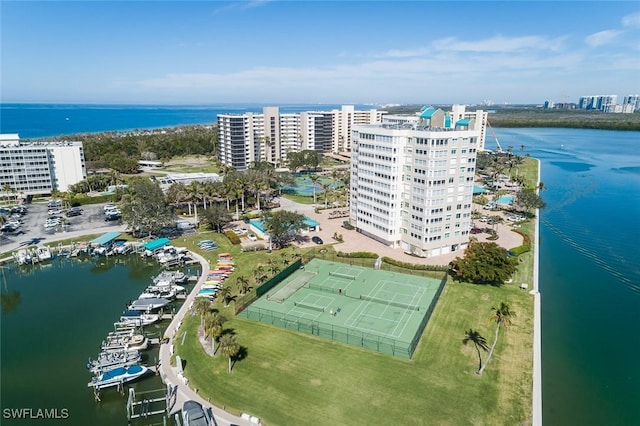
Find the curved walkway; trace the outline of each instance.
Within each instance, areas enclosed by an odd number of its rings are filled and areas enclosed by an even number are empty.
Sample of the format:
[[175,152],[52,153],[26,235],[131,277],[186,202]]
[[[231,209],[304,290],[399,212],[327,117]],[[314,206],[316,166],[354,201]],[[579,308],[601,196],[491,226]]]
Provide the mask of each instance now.
[[193,257],[199,261],[202,267],[202,274],[191,292],[180,309],[173,318],[170,323],[165,332],[165,336],[169,336],[169,342],[161,345],[159,353],[159,372],[164,383],[173,387],[178,387],[174,390],[176,397],[175,403],[171,410],[172,415],[182,409],[182,403],[186,400],[194,400],[200,403],[213,417],[215,426],[226,426],[234,424],[239,425],[256,425],[248,420],[231,414],[218,407],[214,406],[186,384],[178,376],[175,369],[171,367],[170,360],[174,343],[174,338],[184,318],[190,310],[196,295],[206,279],[206,275],[209,269],[209,263],[205,258],[196,253],[190,251]]

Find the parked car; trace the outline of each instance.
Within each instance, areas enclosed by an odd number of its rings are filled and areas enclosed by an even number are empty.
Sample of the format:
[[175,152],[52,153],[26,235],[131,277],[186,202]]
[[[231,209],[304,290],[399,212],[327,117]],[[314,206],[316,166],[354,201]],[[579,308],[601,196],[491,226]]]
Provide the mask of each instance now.
[[315,243],[319,245],[321,245],[323,244],[323,240],[318,236],[313,236],[311,240]]
[[66,213],[67,216],[69,217],[81,215],[83,211],[83,209],[78,207],[71,207]]
[[257,241],[257,239],[256,235],[252,234],[248,234],[247,237],[250,241]]
[[105,214],[105,221],[115,221],[120,219],[121,217],[121,215],[116,213],[107,213],[109,214]]
[[472,234],[478,234],[483,232],[484,231],[480,228],[475,228],[475,227],[470,230],[471,235]]

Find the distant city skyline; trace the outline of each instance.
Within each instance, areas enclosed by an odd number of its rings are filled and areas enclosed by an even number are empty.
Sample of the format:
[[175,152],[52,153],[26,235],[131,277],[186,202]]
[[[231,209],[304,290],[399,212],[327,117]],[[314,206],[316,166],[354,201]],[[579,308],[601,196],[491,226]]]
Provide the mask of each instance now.
[[577,103],[581,96],[610,93],[620,98],[640,92],[640,9],[636,2],[543,2],[321,1],[222,1],[58,2],[0,1],[1,42],[0,99],[2,103],[24,102],[200,105],[225,103],[290,104],[298,103],[341,104],[480,104],[490,99],[494,104],[540,104],[547,100]]

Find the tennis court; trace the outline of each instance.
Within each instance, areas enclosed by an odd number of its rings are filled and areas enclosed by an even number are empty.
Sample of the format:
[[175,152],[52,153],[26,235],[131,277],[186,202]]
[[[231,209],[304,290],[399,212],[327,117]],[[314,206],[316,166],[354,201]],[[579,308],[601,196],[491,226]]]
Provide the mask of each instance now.
[[445,281],[436,279],[379,270],[316,259],[312,259],[309,263],[293,273],[241,312],[240,316],[298,331],[307,333],[397,356],[411,358],[441,291]]

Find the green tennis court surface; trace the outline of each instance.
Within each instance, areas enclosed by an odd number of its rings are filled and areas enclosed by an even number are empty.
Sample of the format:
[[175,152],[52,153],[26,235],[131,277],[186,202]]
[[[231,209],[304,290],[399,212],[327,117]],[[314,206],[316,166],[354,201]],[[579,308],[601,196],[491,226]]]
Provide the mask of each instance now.
[[444,276],[442,280],[348,265],[341,263],[312,259],[309,263],[286,278],[241,312],[240,316],[286,328],[401,357],[411,358],[445,282]]

